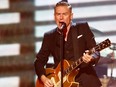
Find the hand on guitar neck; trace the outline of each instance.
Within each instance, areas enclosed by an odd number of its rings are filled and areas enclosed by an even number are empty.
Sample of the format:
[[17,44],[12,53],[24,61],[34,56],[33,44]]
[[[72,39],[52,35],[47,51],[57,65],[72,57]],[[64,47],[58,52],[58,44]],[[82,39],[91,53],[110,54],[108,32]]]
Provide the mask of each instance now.
[[82,58],[83,62],[88,63],[94,60],[94,59],[98,59],[100,57],[100,53],[97,51],[96,51],[91,54],[92,53],[88,50],[86,50],[85,53],[84,52]]
[[89,55],[89,51],[87,49],[86,53],[83,54],[82,60],[86,63],[88,63],[92,61],[93,59],[91,55]]

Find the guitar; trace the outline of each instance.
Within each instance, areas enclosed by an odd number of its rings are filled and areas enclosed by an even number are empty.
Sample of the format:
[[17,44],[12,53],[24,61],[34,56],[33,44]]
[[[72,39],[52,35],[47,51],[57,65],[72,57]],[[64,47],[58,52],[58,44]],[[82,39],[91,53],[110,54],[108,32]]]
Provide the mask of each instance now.
[[[80,71],[76,69],[83,61],[81,56],[79,59],[71,63],[68,61],[64,59],[63,62],[63,74],[62,72],[63,76],[63,86],[66,87],[79,87],[79,83],[77,82],[75,82],[75,77],[79,72]],[[61,69],[60,65],[62,64],[60,62],[57,67],[54,69],[50,68],[46,68],[46,74],[49,79],[52,79],[50,80],[54,83],[54,87],[61,87],[61,70],[59,69]],[[97,50],[98,52],[110,46],[111,44],[110,40],[108,39],[107,39],[97,45],[91,49],[90,48],[89,53],[90,55],[96,52]],[[36,87],[44,87],[44,85],[40,79],[37,79],[36,83]]]

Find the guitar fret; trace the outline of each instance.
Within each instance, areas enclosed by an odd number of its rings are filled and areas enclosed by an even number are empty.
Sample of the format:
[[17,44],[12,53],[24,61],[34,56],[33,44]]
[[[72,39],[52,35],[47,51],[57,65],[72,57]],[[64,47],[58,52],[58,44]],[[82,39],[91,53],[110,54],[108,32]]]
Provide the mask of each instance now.
[[81,59],[83,58],[79,59],[79,65],[83,60]]
[[71,69],[73,69],[73,63],[71,66]]
[[72,64],[74,69],[76,67],[76,63],[75,62]]

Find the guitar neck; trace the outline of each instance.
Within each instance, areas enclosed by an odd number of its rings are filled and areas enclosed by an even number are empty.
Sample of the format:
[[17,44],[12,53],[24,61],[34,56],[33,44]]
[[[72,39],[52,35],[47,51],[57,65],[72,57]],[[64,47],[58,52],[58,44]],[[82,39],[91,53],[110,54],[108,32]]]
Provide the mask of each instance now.
[[68,68],[64,70],[63,75],[65,75],[69,73],[76,68],[83,62],[82,57],[80,58],[76,61],[71,64],[69,68],[68,66]]
[[[111,44],[110,40],[108,39],[105,40],[97,45],[91,49],[90,48],[89,53],[90,55],[96,52],[97,51],[98,52],[110,46]],[[80,58],[72,63],[68,68],[64,70],[63,75],[70,73],[70,72],[76,68],[81,64],[82,64],[83,61],[81,56]]]

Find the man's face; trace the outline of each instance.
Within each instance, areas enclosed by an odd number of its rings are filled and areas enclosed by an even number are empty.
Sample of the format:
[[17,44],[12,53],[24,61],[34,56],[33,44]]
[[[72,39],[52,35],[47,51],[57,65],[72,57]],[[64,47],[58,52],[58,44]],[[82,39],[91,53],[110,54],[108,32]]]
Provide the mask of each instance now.
[[73,15],[69,8],[66,6],[60,6],[56,7],[56,8],[54,12],[54,18],[59,29],[60,29],[60,28],[62,24],[59,22],[65,22],[67,27],[70,26],[70,25]]

